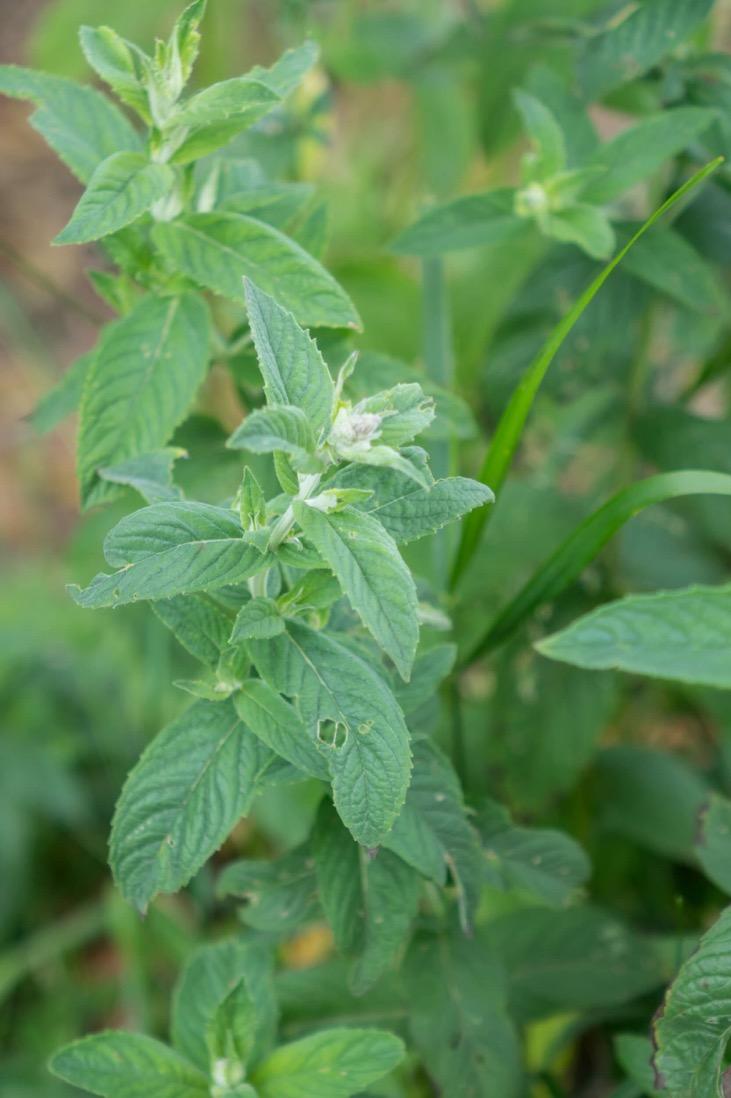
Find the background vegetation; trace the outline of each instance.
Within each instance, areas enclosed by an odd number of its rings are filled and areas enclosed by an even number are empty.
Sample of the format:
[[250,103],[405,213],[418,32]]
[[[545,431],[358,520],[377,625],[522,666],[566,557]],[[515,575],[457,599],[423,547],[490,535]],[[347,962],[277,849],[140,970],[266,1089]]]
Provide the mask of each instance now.
[[[36,401],[93,342],[110,311],[83,275],[97,261],[93,249],[49,248],[76,202],[80,188],[27,125],[25,106],[0,102],[0,315],[2,319],[0,523],[5,544],[0,620],[0,1011],[0,1096],[54,1098],[72,1092],[46,1074],[46,1056],[62,1042],[107,1024],[164,1033],[171,985],[182,961],[202,938],[236,925],[236,913],[214,897],[213,870],[203,870],[186,893],[157,900],[143,924],[109,885],[105,838],[121,782],[149,738],[188,703],[170,681],[191,678],[191,665],[155,617],[138,606],[91,616],[70,602],[63,587],[102,568],[101,538],[129,507],[117,504],[79,517],[74,475],[73,426],[63,422],[46,435]],[[725,904],[723,872],[702,866],[697,817],[712,791],[731,796],[731,710],[728,693],[574,667],[540,658],[531,644],[600,603],[626,593],[726,582],[731,548],[731,508],[725,500],[704,498],[654,507],[631,521],[564,595],[458,679],[458,694],[430,713],[437,738],[450,752],[487,836],[498,832],[484,797],[506,804],[522,827],[560,828],[581,844],[592,865],[591,877],[574,847],[561,863],[568,881],[496,842],[486,876],[483,915],[497,923],[535,1095],[652,1095],[642,1049],[617,1035],[644,1034],[665,985]],[[357,344],[421,369],[443,334],[422,265],[391,247],[431,202],[519,183],[527,144],[512,94],[520,86],[549,104],[564,130],[569,166],[584,167],[603,142],[662,109],[708,108],[718,113],[596,206],[610,206],[619,242],[700,163],[731,152],[731,7],[719,1],[661,51],[587,52],[587,41],[627,6],[602,0],[356,2],[351,0],[212,0],[196,80],[203,84],[269,61],[309,33],[321,44],[322,61],[277,124],[248,134],[240,151],[259,160],[265,175],[314,185],[311,211],[327,211],[327,265],[351,296],[365,323]],[[613,492],[646,473],[696,467],[731,473],[728,368],[731,345],[727,286],[731,239],[731,178],[725,166],[674,222],[673,253],[645,253],[614,275],[559,353],[529,424],[518,466],[462,587],[455,628],[463,653],[471,650],[496,612],[575,525]],[[527,218],[520,234],[452,253],[446,263],[452,350],[438,359],[460,398],[449,408],[453,440],[432,440],[434,458],[473,474],[513,387],[552,327],[599,269],[608,230],[593,221],[577,245]],[[170,28],[178,2],[130,0],[110,11],[97,0],[0,5],[4,60],[89,80],[76,37],[79,24],[104,22],[140,43]],[[241,461],[222,447],[241,415],[240,393],[227,371],[213,370],[182,444],[197,451],[189,486],[212,500],[234,489]],[[346,1008],[328,1000],[329,930],[316,918],[281,945],[285,1035],[301,1033],[317,990],[321,1017],[340,1017]],[[284,853],[308,833],[315,805],[288,793],[264,796],[221,853],[221,860]],[[408,1002],[390,985],[358,1008],[387,1026],[404,1026]],[[443,575],[448,540],[434,551],[417,543],[410,559],[425,574]],[[411,1062],[388,1094],[429,1095],[430,1082]],[[598,914],[576,930],[568,903],[582,892]],[[557,912],[552,952],[536,912]],[[384,362],[385,381],[405,374]]]

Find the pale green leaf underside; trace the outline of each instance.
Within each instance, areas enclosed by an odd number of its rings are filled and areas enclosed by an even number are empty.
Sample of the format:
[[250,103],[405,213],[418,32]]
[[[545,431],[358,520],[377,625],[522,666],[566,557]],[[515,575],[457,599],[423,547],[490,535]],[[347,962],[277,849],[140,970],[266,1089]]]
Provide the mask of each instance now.
[[514,191],[508,187],[489,192],[464,196],[428,210],[413,224],[400,233],[392,245],[393,250],[403,254],[427,257],[465,248],[498,243],[517,235],[525,228],[526,223],[514,214]]
[[140,217],[169,192],[175,181],[174,173],[168,165],[152,163],[142,154],[131,152],[120,152],[114,154],[97,167],[68,224],[55,238],[55,244],[79,244],[93,241],[120,230]]
[[417,597],[413,579],[394,542],[377,520],[350,507],[327,514],[303,504],[295,504],[295,515],[305,534],[332,569],[349,601],[381,648],[391,657],[403,678],[408,680],[418,643]]
[[53,1056],[49,1065],[51,1072],[69,1083],[104,1098],[207,1098],[209,1093],[207,1078],[178,1054],[160,1042],[144,1035],[119,1031],[108,1031],[89,1036],[64,1047]]
[[174,298],[160,298],[150,295],[142,300],[131,313],[106,329],[86,377],[82,396],[77,460],[83,503],[88,506],[118,494],[120,488],[100,480],[97,471],[163,447],[187,412],[206,371],[209,351],[209,320],[207,308],[197,295],[192,293]]
[[195,282],[237,302],[244,301],[243,278],[249,278],[294,314],[299,322],[308,326],[345,327],[360,328],[359,318],[350,300],[331,275],[314,259],[293,241],[278,230],[252,217],[228,213],[200,213],[169,223],[158,223],[153,232],[154,242],[171,267],[186,274]]
[[173,892],[182,887],[221,845],[236,822],[248,809],[274,758],[243,724],[230,701],[216,703],[197,701],[152,741],[126,781],[115,812],[110,842],[110,865],[124,896],[143,911],[158,892]]
[[698,587],[646,595],[634,595],[604,606],[537,644],[538,650],[545,656],[588,669],[615,669],[667,679],[731,689],[731,586],[719,587]]

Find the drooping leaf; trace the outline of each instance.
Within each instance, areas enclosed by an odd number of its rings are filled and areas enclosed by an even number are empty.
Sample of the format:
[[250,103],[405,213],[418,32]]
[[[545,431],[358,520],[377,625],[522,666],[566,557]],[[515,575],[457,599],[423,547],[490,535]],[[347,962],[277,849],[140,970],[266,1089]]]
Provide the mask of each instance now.
[[522,1071],[519,1041],[514,1025],[507,1012],[505,978],[500,962],[481,930],[471,940],[458,930],[437,935],[422,933],[413,943],[404,968],[408,997],[408,1018],[413,1040],[424,1061],[427,1071],[444,1094],[458,1094],[462,1098],[517,1098],[522,1092]]
[[207,1077],[185,1059],[162,1043],[144,1035],[119,1031],[106,1031],[82,1039],[66,1046],[53,1055],[49,1065],[52,1073],[70,1084],[106,1098],[206,1098],[209,1092]]
[[695,845],[695,852],[706,875],[725,892],[731,895],[731,800],[716,793],[712,793],[699,814]]
[[110,842],[110,863],[122,893],[142,911],[157,893],[179,890],[220,846],[240,817],[247,811],[275,758],[244,725],[229,700],[218,704],[199,700],[166,728],[150,744],[127,779],[115,812]]
[[615,244],[615,234],[608,217],[598,208],[587,203],[577,203],[551,214],[546,218],[545,231],[556,240],[576,244],[592,258],[606,260],[611,254]]
[[390,656],[403,678],[408,680],[418,644],[417,595],[411,573],[403,561],[393,540],[377,520],[350,507],[331,513],[325,513],[307,505],[295,503],[294,509],[295,516],[305,534],[332,569],[349,601],[381,648]]
[[230,213],[199,213],[173,221],[156,225],[153,234],[155,244],[172,269],[183,272],[197,283],[237,302],[244,302],[244,278],[252,279],[264,292],[270,294],[302,324],[312,326],[360,328],[359,318],[348,297],[326,270],[294,242],[278,230],[252,217]]
[[93,241],[118,231],[139,218],[170,191],[175,181],[174,173],[168,165],[150,162],[143,154],[132,152],[117,152],[97,166],[68,224],[55,238],[54,244],[79,244]]
[[342,1028],[326,1030],[282,1046],[256,1068],[252,1075],[252,1082],[260,1098],[349,1098],[391,1071],[403,1058],[404,1048],[400,1039],[389,1033],[375,1029]]
[[731,587],[697,587],[646,595],[635,595],[610,603],[579,619],[567,628],[539,642],[536,646],[542,655],[586,668],[612,668],[672,680],[725,688],[731,687]]
[[178,979],[172,1001],[171,1036],[174,1047],[204,1072],[209,1072],[210,1058],[205,1036],[218,1007],[239,984],[243,984],[255,1008],[254,1048],[261,1056],[273,1041],[277,1018],[277,1010],[273,984],[273,968],[271,952],[262,943],[241,938],[229,938],[199,947],[188,960]]
[[643,4],[632,10],[618,23],[609,25],[603,33],[588,39],[580,65],[580,71],[585,94],[593,99],[604,95],[620,85],[637,79],[685,41],[692,32],[711,11],[713,0],[646,0]]
[[242,582],[266,566],[266,559],[257,546],[246,540],[238,519],[232,511],[200,503],[180,501],[153,505],[131,514],[115,526],[105,540],[105,553],[110,564],[121,567],[113,574],[99,573],[85,589],[71,586],[70,591],[77,604],[90,608],[119,605],[141,599],[165,599]]
[[89,181],[98,165],[109,156],[124,151],[138,152],[141,147],[140,137],[123,113],[97,90],[65,79],[18,66],[0,66],[0,93],[16,98],[29,99],[40,107],[31,118],[31,123],[83,184]]
[[300,847],[278,858],[236,861],[226,866],[218,881],[217,892],[220,897],[234,896],[244,901],[245,905],[240,912],[241,919],[251,928],[269,933],[273,930],[283,935],[297,930],[320,913],[317,901],[317,886],[314,869],[314,861],[308,847]]
[[296,700],[310,735],[326,745],[336,807],[340,817],[358,842],[373,848],[384,840],[403,804],[410,778],[411,760],[408,731],[399,707],[380,675],[357,655],[334,639],[297,622],[288,622],[287,633],[264,642],[250,641],[248,647],[259,674],[277,691]]
[[208,361],[209,321],[207,308],[196,294],[187,294],[174,298],[160,298],[150,295],[142,299],[132,312],[105,330],[86,376],[81,404],[78,450],[78,464],[83,504],[87,507],[113,497],[120,489],[99,479],[97,469],[110,467],[164,446],[188,410],[205,373]]
[[330,426],[334,393],[332,378],[317,345],[299,325],[291,313],[247,278],[244,285],[247,310],[268,403],[272,405],[291,405],[301,409],[317,434]]
[[236,709],[243,720],[267,747],[306,774],[326,780],[329,776],[328,766],[323,751],[306,729],[299,714],[295,708],[262,680],[248,679],[234,698]]
[[457,890],[461,924],[466,933],[471,929],[479,900],[483,876],[483,857],[477,834],[467,818],[459,781],[449,761],[436,746],[426,739],[414,743],[414,772],[405,805],[383,844],[425,876],[442,885],[450,874]]
[[350,974],[350,987],[354,994],[363,994],[387,971],[403,948],[418,907],[422,886],[419,874],[389,850],[382,849],[372,858],[341,825],[331,804],[326,801],[321,806],[312,838],[319,897],[335,938],[338,949],[354,958]]
[[653,1027],[655,1049],[654,1062],[657,1084],[662,1094],[668,1093],[669,1098],[718,1098],[722,1093],[722,1076],[727,1077],[725,1055],[731,1023],[731,979],[729,975],[729,953],[731,949],[731,908],[726,908],[717,921],[703,937],[697,950],[681,967],[667,994]]

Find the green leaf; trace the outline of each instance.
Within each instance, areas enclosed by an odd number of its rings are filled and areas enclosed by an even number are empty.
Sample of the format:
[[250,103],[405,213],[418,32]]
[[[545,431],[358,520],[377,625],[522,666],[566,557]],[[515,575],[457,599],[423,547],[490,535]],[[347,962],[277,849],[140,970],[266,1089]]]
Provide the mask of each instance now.
[[[543,380],[556,355],[586,309],[615,269],[636,243],[664,214],[719,167],[721,160],[717,158],[696,173],[668,198],[643,224],[630,240],[601,271],[558,324],[518,385],[501,417],[482,465],[479,478],[497,494],[501,489],[522,435],[523,429]],[[469,564],[478,546],[488,517],[486,512],[472,514],[465,523],[450,577],[450,586],[454,588]]]
[[283,99],[295,91],[308,71],[316,64],[319,56],[319,46],[313,41],[307,40],[301,46],[287,50],[271,67],[255,66],[248,75],[264,84]]
[[[411,772],[409,734],[401,711],[381,676],[351,650],[331,637],[314,631],[299,622],[288,622],[287,633],[264,642],[250,641],[248,645],[252,659],[262,677],[277,691],[295,699],[310,734],[325,746],[332,778],[334,799],[338,813],[357,841],[368,847],[379,846],[390,829],[404,802]],[[331,724],[338,732],[333,744],[326,743],[325,734]]]
[[16,98],[33,100],[40,108],[31,118],[31,124],[45,139],[51,147],[82,183],[87,183],[100,163],[111,155],[123,151],[138,152],[141,148],[140,137],[122,112],[103,95],[94,89],[65,79],[17,66],[0,66],[0,93]]
[[457,1095],[461,1098],[516,1098],[524,1092],[520,1048],[516,1030],[506,1010],[505,978],[501,964],[480,930],[474,938],[466,938],[459,930],[437,935],[423,933],[412,946],[404,969],[408,998],[408,1021],[414,1043],[428,1072],[444,1095]]
[[207,1078],[187,1061],[162,1043],[144,1035],[119,1031],[108,1031],[98,1033],[67,1045],[52,1056],[49,1066],[52,1073],[70,1084],[106,1098],[205,1098],[209,1093]]
[[471,511],[495,500],[492,492],[487,486],[464,477],[451,477],[440,480],[425,488],[396,469],[352,466],[337,474],[334,482],[345,487],[359,487],[373,490],[373,496],[360,504],[360,508],[378,520],[397,543],[405,543],[432,534]]
[[263,528],[266,524],[266,498],[252,470],[247,465],[244,470],[241,486],[238,493],[237,502],[242,528],[247,532]]
[[69,415],[76,410],[80,402],[87,372],[90,368],[94,357],[93,351],[80,357],[64,374],[60,381],[40,399],[29,418],[35,430],[42,435],[49,432]]
[[199,52],[201,34],[199,30],[200,24],[205,14],[207,6],[207,0],[192,0],[177,19],[170,38],[170,44],[180,61],[181,74],[183,82],[187,82],[190,76]]
[[714,270],[698,251],[677,231],[669,227],[664,227],[640,241],[625,260],[625,271],[686,307],[703,314],[717,314],[726,307],[724,295]]
[[665,55],[680,47],[712,9],[714,0],[647,0],[640,6],[632,11],[619,23],[611,23],[603,33],[590,38],[580,62],[580,73],[585,94],[593,99],[601,97],[618,86],[635,80],[661,61]]
[[173,133],[178,132],[186,135],[171,157],[173,163],[186,164],[206,156],[225,145],[240,133],[268,114],[279,101],[279,96],[264,84],[246,75],[211,85],[181,104],[169,120],[168,127]]
[[88,506],[114,497],[120,489],[99,479],[98,471],[164,446],[189,409],[207,368],[209,348],[209,319],[207,307],[195,293],[173,298],[144,297],[131,313],[108,327],[101,338],[92,364],[87,373],[81,402],[78,450],[78,467],[83,504]]
[[579,619],[567,628],[542,640],[535,646],[542,655],[589,669],[610,668],[677,681],[731,689],[731,586],[715,587],[699,586],[675,591],[631,596],[606,605]]
[[718,1098],[723,1093],[722,1080],[727,1082],[729,1073],[725,1063],[725,1054],[731,1022],[731,980],[729,976],[729,953],[731,949],[731,908],[727,908],[701,940],[699,948],[681,967],[667,994],[653,1025],[655,1050],[654,1063],[658,1088],[672,1098]]
[[265,639],[276,635],[284,631],[285,624],[275,601],[266,597],[257,597],[246,603],[238,613],[230,640],[232,644],[249,639]]
[[258,942],[236,937],[198,947],[188,960],[176,984],[172,1002],[171,1036],[174,1047],[204,1072],[208,1072],[211,1059],[206,1041],[206,1034],[220,1006],[242,983],[255,1009],[255,1025],[251,1034],[258,1055],[264,1054],[274,1038],[277,1020],[277,1011],[273,985],[273,969],[271,951]]
[[227,446],[232,449],[242,449],[257,453],[283,452],[303,462],[315,449],[315,439],[309,419],[301,408],[287,405],[256,410],[250,413],[227,441]]
[[282,935],[290,933],[320,914],[317,903],[317,891],[313,860],[308,848],[300,847],[277,859],[236,861],[226,866],[218,881],[217,894],[221,897],[234,896],[245,900],[245,906],[240,911],[240,917],[250,928],[270,934],[273,930]]
[[629,1078],[641,1089],[641,1093],[649,1098],[662,1098],[661,1093],[656,1089],[652,1058],[653,1051],[651,1042],[647,1037],[634,1034],[618,1034],[614,1041],[614,1047],[617,1060]]
[[637,482],[619,491],[607,502],[585,519],[538,569],[527,583],[498,615],[481,639],[470,652],[468,660],[476,659],[503,643],[538,607],[556,598],[576,579],[610,539],[626,522],[646,508],[679,497],[701,494],[716,495],[731,495],[731,477],[718,473],[702,471],[681,470],[674,473],[660,474]]
[[410,571],[403,561],[393,540],[376,519],[350,507],[331,513],[318,511],[304,503],[295,503],[293,507],[295,516],[305,534],[332,569],[349,601],[381,648],[391,657],[402,677],[408,680],[415,656],[419,635],[416,589]]
[[645,117],[637,124],[601,146],[589,165],[601,170],[582,192],[582,199],[590,204],[601,205],[614,200],[630,188],[650,175],[670,158],[684,150],[694,137],[711,125],[715,117],[715,111],[696,107],[681,107]]
[[626,1003],[658,987],[663,979],[660,965],[645,941],[616,919],[595,908],[580,906],[557,911],[547,907],[527,907],[495,919],[484,928],[485,937],[504,964],[509,978],[511,1010],[519,1020],[528,1021],[563,1011],[604,1009]]
[[595,771],[596,807],[597,821],[601,829],[621,835],[663,857],[691,864],[695,863],[694,847],[701,809],[708,796],[708,785],[696,768],[674,753],[627,744],[604,749],[597,757]]
[[359,401],[353,411],[357,413],[377,414],[382,417],[377,437],[379,441],[389,446],[400,447],[409,442],[428,428],[435,416],[435,404],[433,398],[426,396],[420,384],[413,383],[400,384]]
[[483,808],[477,823],[484,842],[484,856],[487,861],[488,881],[504,890],[514,890],[538,899],[551,907],[562,907],[573,899],[581,885],[589,878],[591,871],[589,859],[581,847],[570,836],[552,829],[520,827],[513,824],[507,811],[494,802]]
[[330,426],[334,396],[334,387],[330,373],[314,340],[301,328],[292,314],[246,278],[245,283],[246,305],[267,401],[271,405],[292,405],[302,410],[317,434]]
[[152,741],[126,781],[115,812],[110,842],[110,864],[123,895],[143,912],[156,893],[176,891],[185,885],[224,841],[239,818],[247,812],[275,758],[243,724],[230,701],[216,703],[197,701]]
[[142,153],[120,152],[112,155],[97,167],[68,224],[55,238],[54,244],[79,244],[93,241],[118,231],[139,218],[170,191],[175,181],[174,173],[169,166],[150,162]]
[[312,838],[319,897],[339,950],[355,957],[349,979],[351,992],[357,995],[363,994],[390,968],[403,949],[419,905],[422,888],[421,878],[410,866],[388,850],[382,849],[372,856],[356,843],[341,825],[331,804],[325,800],[320,808]]
[[699,814],[697,831],[695,837],[695,851],[705,873],[723,891],[731,896],[731,800],[716,793],[712,793]]
[[199,284],[239,303],[245,300],[243,278],[250,278],[264,291],[270,294],[302,324],[312,326],[361,328],[359,318],[349,298],[327,271],[293,241],[276,229],[251,217],[229,213],[200,213],[166,223],[158,223],[153,230],[154,243],[173,270],[181,271]]
[[526,231],[526,223],[514,213],[514,191],[509,187],[483,193],[465,196],[427,210],[415,223],[400,233],[390,247],[397,253],[424,257],[441,255],[445,252],[499,243],[515,238]]
[[79,605],[91,608],[120,605],[140,599],[165,599],[242,582],[266,566],[266,559],[255,545],[246,540],[237,517],[229,510],[201,503],[182,502],[154,504],[128,516],[115,526],[105,540],[105,553],[110,564],[121,566],[119,571],[112,574],[99,573],[85,589],[69,588],[73,598]]
[[591,257],[597,259],[606,259],[610,256],[615,244],[615,235],[607,216],[595,206],[577,202],[565,209],[550,213],[546,219],[545,231],[553,238],[557,240],[576,244]]
[[150,122],[147,92],[144,86],[145,74],[142,54],[137,48],[126,41],[111,28],[106,26],[96,27],[82,26],[79,31],[80,44],[85,57],[91,67],[109,86],[123,102],[135,109],[145,121]]
[[98,470],[99,475],[103,480],[133,488],[150,504],[181,499],[182,493],[181,489],[173,484],[172,476],[174,463],[178,458],[187,456],[186,451],[176,448],[164,448],[131,458],[116,465]]
[[418,654],[413,669],[411,679],[407,684],[399,683],[396,688],[396,697],[405,715],[410,716],[415,714],[433,698],[438,687],[449,674],[454,666],[457,650],[456,645],[448,643],[438,645]]
[[262,680],[250,679],[244,683],[234,699],[236,710],[243,721],[266,746],[306,774],[327,780],[329,776],[328,765],[323,753],[305,727],[299,714],[295,708]]
[[152,607],[156,615],[172,632],[185,649],[195,657],[213,668],[217,667],[221,652],[227,645],[232,623],[227,615],[205,595],[189,595],[157,600]]
[[459,781],[449,761],[436,746],[426,739],[414,743],[414,772],[404,807],[383,844],[406,862],[440,885],[445,884],[449,872],[457,890],[460,918],[463,930],[469,933],[475,916],[483,880],[483,857],[477,834],[468,821]]
[[541,102],[532,95],[518,88],[513,94],[514,100],[522,119],[524,128],[534,144],[535,151],[530,157],[530,173],[532,178],[542,181],[562,172],[566,165],[566,148],[562,130],[552,112]]
[[376,1029],[335,1028],[322,1031],[279,1048],[254,1070],[251,1080],[260,1098],[350,1098],[363,1088],[387,1074],[400,1062],[404,1054],[404,1045],[396,1036]]

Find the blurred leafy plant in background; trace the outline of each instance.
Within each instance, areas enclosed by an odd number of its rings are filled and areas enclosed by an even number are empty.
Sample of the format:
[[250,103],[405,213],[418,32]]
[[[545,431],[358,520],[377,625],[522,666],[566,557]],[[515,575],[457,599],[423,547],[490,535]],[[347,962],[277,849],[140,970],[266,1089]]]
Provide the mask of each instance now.
[[[1,685],[13,729],[4,742],[2,867],[19,886],[0,908],[9,943],[0,960],[0,989],[20,1009],[7,1028],[9,1094],[68,1094],[33,1064],[63,1041],[97,1029],[53,1054],[51,1071],[74,1087],[104,1095],[392,1096],[451,1095],[722,1095],[731,992],[727,896],[731,891],[728,711],[730,664],[728,349],[728,57],[714,48],[712,0],[531,3],[282,4],[264,20],[269,36],[295,47],[237,77],[203,49],[198,89],[189,90],[206,2],[194,1],[149,55],[128,39],[161,30],[173,7],[129,4],[111,27],[91,29],[99,5],[66,1],[50,6],[33,37],[34,56],[63,75],[4,65],[0,92],[35,103],[31,122],[85,188],[57,244],[97,245],[93,287],[116,316],[32,414],[42,432],[78,410],[78,482],[91,538],[102,528],[107,571],[71,593],[80,607],[110,608],[150,600],[154,619],[135,606],[97,623],[60,599],[60,577],[23,573],[5,612]],[[211,6],[211,36],[237,64],[236,13],[223,0]],[[109,855],[119,893],[106,888],[100,839],[122,774],[161,724],[126,780],[113,817]],[[82,57],[123,106],[77,78]],[[120,976],[95,988],[87,972],[103,968],[106,948]],[[196,699],[180,713],[168,681]],[[81,56],[66,48],[80,22]]]

